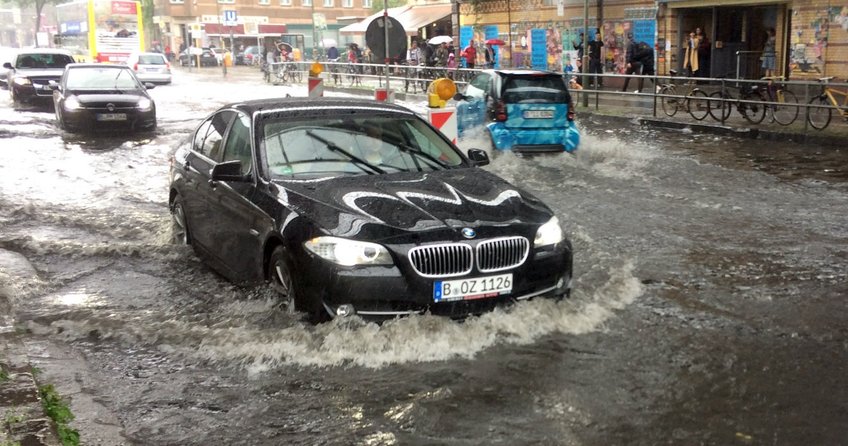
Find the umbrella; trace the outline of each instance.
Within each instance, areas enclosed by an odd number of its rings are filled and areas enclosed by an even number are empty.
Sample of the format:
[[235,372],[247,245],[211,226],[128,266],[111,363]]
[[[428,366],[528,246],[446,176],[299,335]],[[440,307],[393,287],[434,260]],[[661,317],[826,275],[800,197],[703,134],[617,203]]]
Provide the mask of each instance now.
[[336,40],[331,38],[325,38],[321,40],[321,45],[319,46],[326,48],[337,47],[338,45]]
[[493,38],[491,39],[487,39],[485,42],[485,44],[496,45],[505,45],[506,43],[502,40],[498,38]]
[[438,36],[431,38],[428,42],[428,43],[434,45],[438,45],[444,43],[451,43],[453,39],[452,38],[451,36],[443,35],[439,36]]

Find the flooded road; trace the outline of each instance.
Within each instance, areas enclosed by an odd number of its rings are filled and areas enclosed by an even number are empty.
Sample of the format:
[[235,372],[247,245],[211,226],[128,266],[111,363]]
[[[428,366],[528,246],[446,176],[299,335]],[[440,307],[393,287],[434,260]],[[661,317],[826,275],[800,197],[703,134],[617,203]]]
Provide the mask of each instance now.
[[[179,72],[173,85],[152,89],[160,121],[156,135],[79,137],[59,134],[51,110],[14,111],[0,91],[0,282],[10,298],[17,329],[26,331],[35,364],[71,401],[84,444],[179,445],[513,445],[702,444],[843,445],[848,427],[848,305],[848,153],[799,145],[646,128],[607,119],[584,117],[582,149],[575,155],[528,158],[501,155],[485,168],[534,193],[554,209],[575,247],[574,293],[566,302],[535,301],[461,322],[425,315],[374,325],[347,319],[311,327],[281,312],[270,289],[235,287],[200,262],[191,249],[171,244],[167,196],[169,155],[205,115],[226,102],[252,98],[306,94],[305,87],[266,86],[245,79],[222,83],[216,77]],[[473,133],[460,141],[460,148],[483,147],[483,135]]]

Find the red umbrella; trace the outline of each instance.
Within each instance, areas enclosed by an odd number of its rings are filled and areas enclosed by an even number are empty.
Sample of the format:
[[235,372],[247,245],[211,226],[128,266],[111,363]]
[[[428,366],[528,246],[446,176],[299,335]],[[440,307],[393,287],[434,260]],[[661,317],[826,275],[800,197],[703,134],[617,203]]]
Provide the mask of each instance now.
[[486,39],[485,44],[498,45],[506,45],[506,43],[502,40],[498,38],[494,38],[490,39]]

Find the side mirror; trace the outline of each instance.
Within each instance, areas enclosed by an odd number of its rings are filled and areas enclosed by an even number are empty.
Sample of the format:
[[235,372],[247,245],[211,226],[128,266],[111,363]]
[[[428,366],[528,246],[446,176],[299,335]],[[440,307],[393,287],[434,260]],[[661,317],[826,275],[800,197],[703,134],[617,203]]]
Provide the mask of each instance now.
[[214,166],[211,171],[211,180],[216,181],[244,181],[246,177],[241,172],[241,161],[237,160],[219,163]]
[[5,62],[2,67],[10,70],[14,69],[10,62]]
[[480,149],[469,149],[467,153],[469,159],[473,162],[475,166],[481,166],[488,165],[490,162],[488,155],[486,152]]
[[147,83],[144,83],[144,87],[149,90],[155,88],[155,84],[149,82],[145,82]]

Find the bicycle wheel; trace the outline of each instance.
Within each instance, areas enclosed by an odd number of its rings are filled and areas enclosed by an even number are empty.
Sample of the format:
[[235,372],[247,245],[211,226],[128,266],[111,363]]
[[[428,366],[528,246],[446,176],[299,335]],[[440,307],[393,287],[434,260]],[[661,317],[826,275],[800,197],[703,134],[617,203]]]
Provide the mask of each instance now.
[[[676,113],[679,107],[679,98],[675,97],[662,97],[662,108],[665,114],[670,117],[673,117]],[[676,90],[674,85],[663,85],[660,91],[660,95],[665,95],[672,96],[676,95]]]
[[727,120],[731,113],[731,102],[732,98],[729,94],[719,91],[715,91],[710,94],[709,111],[710,116],[717,121],[722,121]]
[[765,117],[766,111],[766,105],[758,102],[763,102],[762,96],[758,93],[741,94],[740,100],[749,102],[739,102],[739,110],[743,117],[752,124],[758,124],[762,122]]
[[773,106],[773,118],[778,123],[785,126],[792,124],[797,118],[799,111],[797,97],[790,91],[781,89],[776,91],[776,96],[775,101],[779,104]]
[[688,94],[685,101],[686,107],[690,115],[697,120],[700,121],[706,118],[710,111],[709,100],[707,94],[701,90],[695,89]]
[[[831,120],[832,109],[828,108],[820,108],[818,107],[814,108],[810,107],[808,111],[808,121],[812,127],[818,130],[822,130],[828,126]],[[812,98],[809,103],[810,105],[817,106],[830,106],[827,96],[822,95],[822,96]]]

